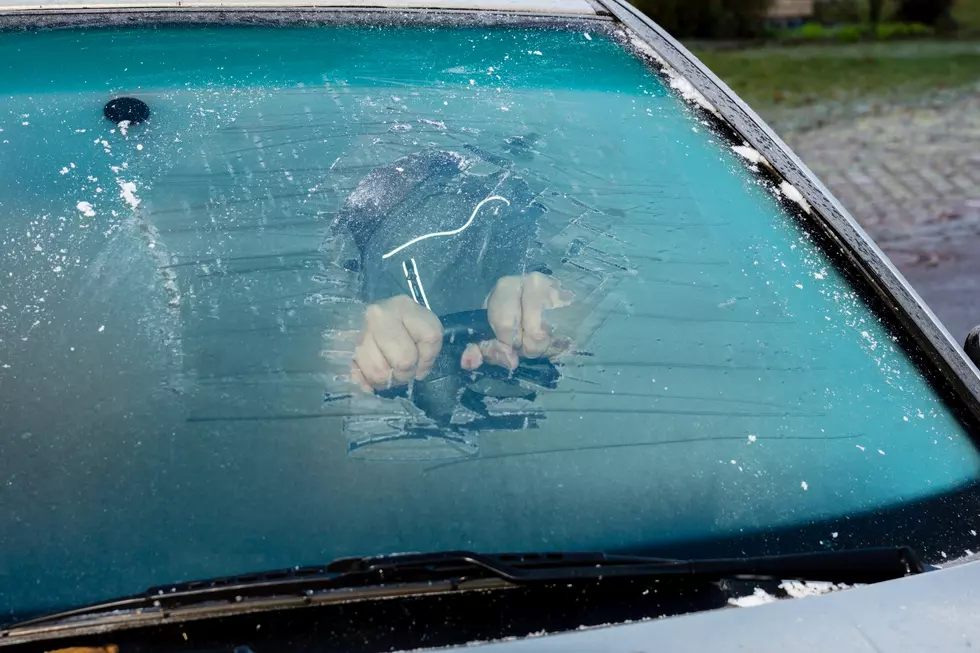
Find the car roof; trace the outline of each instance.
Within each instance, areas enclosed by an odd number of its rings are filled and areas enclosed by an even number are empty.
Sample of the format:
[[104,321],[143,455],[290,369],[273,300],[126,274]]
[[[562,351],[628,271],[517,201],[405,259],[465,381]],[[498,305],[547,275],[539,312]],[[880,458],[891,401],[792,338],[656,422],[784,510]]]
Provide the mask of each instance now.
[[596,15],[595,7],[587,0],[257,0],[141,0],[93,0],[89,3],[82,0],[44,0],[38,3],[27,0],[0,0],[0,8],[49,8],[84,7],[89,8],[102,6],[123,7],[158,7],[171,5],[220,6],[289,6],[409,9],[481,10],[574,15]]

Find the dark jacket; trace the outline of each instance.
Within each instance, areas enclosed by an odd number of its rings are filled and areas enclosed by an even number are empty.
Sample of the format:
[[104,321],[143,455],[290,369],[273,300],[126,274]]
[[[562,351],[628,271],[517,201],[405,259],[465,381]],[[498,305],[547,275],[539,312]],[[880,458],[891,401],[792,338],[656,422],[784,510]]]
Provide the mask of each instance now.
[[[360,299],[369,303],[402,294],[413,296],[439,316],[479,308],[499,278],[541,269],[537,236],[538,220],[544,211],[527,183],[505,166],[505,162],[495,156],[430,150],[409,155],[369,173],[350,195],[337,218],[334,228],[348,233],[357,249],[343,264],[350,270],[360,272]],[[410,241],[433,233],[458,231],[472,218],[472,222],[457,234],[430,236],[407,246]],[[488,199],[474,217],[476,206]]]

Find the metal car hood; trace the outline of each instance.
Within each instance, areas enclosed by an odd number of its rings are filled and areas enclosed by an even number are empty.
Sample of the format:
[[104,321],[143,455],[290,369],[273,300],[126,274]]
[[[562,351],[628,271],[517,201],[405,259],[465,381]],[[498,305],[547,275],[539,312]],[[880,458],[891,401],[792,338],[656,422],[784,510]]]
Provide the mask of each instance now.
[[786,651],[811,651],[831,653],[908,653],[928,650],[945,651],[974,650],[980,639],[980,561],[897,580],[812,597],[786,599],[755,607],[725,609],[660,620],[654,615],[646,622],[597,628],[571,633],[488,644],[475,649],[496,653],[570,651],[617,653],[632,653],[649,650],[694,652],[735,650],[759,653],[782,653]]

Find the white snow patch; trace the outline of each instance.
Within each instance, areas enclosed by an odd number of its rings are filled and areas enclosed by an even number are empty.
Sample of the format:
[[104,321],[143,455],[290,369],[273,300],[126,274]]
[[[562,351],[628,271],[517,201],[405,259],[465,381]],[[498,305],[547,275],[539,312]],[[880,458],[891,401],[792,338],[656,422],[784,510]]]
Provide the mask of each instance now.
[[79,201],[76,206],[77,210],[81,212],[85,217],[95,217],[96,214],[92,206],[89,202],[85,201]]
[[802,481],[801,484],[801,488],[805,491],[809,490],[808,489],[808,485],[806,481]]
[[712,104],[684,78],[644,41],[630,31],[625,32],[634,48],[658,62],[662,70],[669,78],[671,87],[680,93],[685,100],[698,104],[702,108],[721,118],[720,114]]
[[70,170],[69,169],[68,167],[64,167],[58,172],[62,175],[68,174]]
[[752,443],[757,441],[757,436],[755,435],[751,435],[751,433],[748,437],[748,442]]
[[791,201],[797,204],[808,214],[812,211],[811,207],[799,190],[787,181],[783,180],[778,188],[784,196]]
[[120,189],[120,195],[134,211],[138,207],[141,201],[135,194],[137,188],[135,183],[131,182],[125,182],[120,179],[117,179]]
[[131,124],[131,121],[123,120],[118,123],[117,126],[123,137],[127,136],[127,131]]
[[755,588],[752,595],[735,598],[730,598],[728,601],[729,604],[736,607],[754,607],[774,602],[778,599],[761,588]]
[[846,584],[836,584],[828,582],[818,581],[801,581],[792,580],[788,581],[783,581],[778,587],[785,591],[791,598],[803,598],[816,596],[842,590],[849,589],[854,586]]
[[732,146],[732,150],[734,151],[752,164],[761,164],[771,168],[771,166],[767,159],[760,154],[762,153],[747,145],[741,145],[737,146]]
[[136,148],[138,151],[142,151],[143,150],[143,146],[142,144],[138,144],[137,143]]
[[585,31],[584,36],[587,40],[591,41],[592,39],[591,35],[587,32],[586,33]]

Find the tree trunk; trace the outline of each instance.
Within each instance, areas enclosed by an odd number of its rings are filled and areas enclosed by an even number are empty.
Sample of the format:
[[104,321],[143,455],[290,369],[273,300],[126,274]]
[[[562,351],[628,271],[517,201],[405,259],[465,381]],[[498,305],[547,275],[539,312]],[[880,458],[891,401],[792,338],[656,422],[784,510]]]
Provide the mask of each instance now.
[[876,26],[880,21],[883,8],[884,0],[869,0],[869,21],[872,26]]

